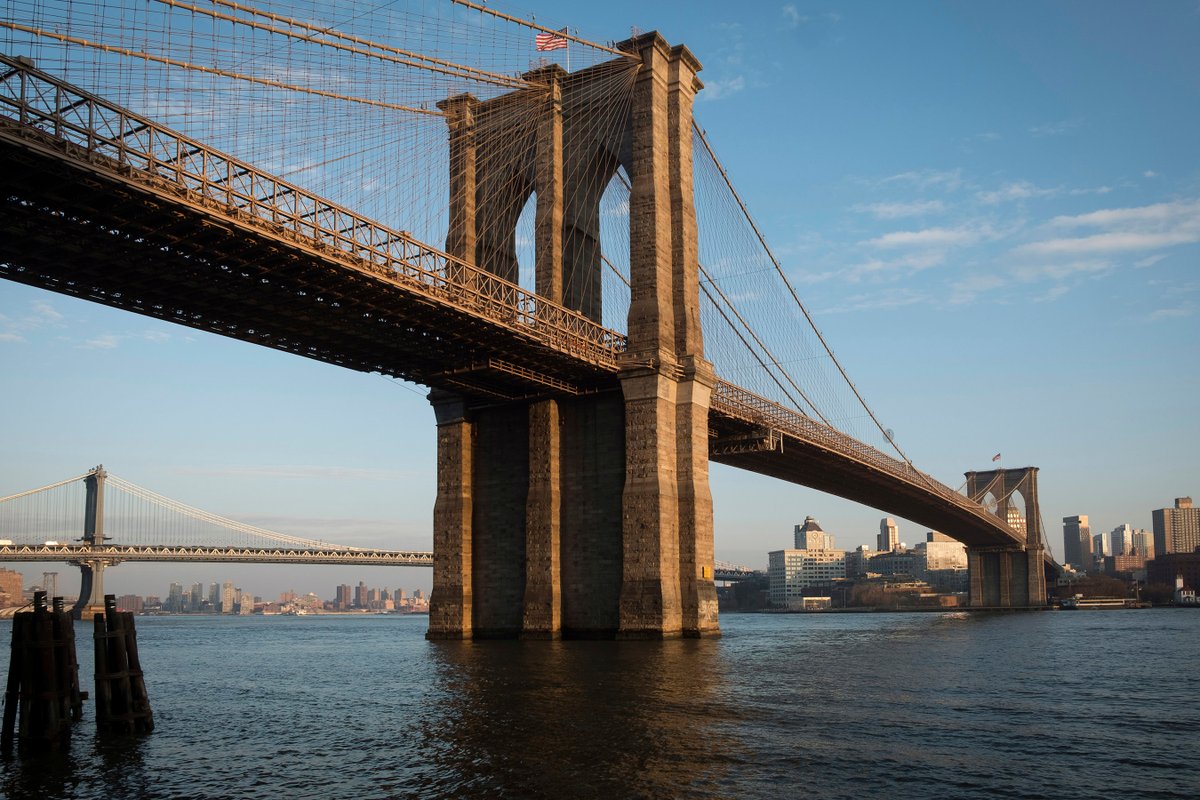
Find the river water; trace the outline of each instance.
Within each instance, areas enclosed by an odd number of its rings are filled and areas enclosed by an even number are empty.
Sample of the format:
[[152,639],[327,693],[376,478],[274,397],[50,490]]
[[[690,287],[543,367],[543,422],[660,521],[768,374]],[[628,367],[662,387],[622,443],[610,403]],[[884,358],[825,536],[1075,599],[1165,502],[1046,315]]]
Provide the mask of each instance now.
[[[721,640],[653,642],[425,642],[425,617],[138,617],[138,640],[157,729],[141,739],[98,742],[89,702],[67,754],[5,759],[0,789],[9,798],[357,798],[423,797],[986,798],[1200,798],[1200,611],[1165,609],[996,615],[920,614],[724,615]],[[91,689],[90,625],[78,629],[82,685]]]

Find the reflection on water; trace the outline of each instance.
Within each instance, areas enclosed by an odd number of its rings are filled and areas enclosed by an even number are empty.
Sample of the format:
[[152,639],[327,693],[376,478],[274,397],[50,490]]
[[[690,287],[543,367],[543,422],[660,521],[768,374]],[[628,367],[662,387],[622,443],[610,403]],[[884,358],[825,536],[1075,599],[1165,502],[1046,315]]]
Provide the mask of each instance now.
[[485,794],[490,792],[526,796],[562,796],[583,789],[597,796],[679,796],[721,783],[728,755],[740,747],[717,724],[737,712],[718,691],[726,682],[716,640],[679,640],[667,642],[558,642],[538,644],[516,642],[434,643],[431,652],[438,685],[434,714],[442,725],[428,741],[427,757],[460,778],[453,793]]
[[[372,617],[226,618],[139,618],[139,640],[157,729],[145,738],[97,741],[89,703],[67,754],[10,759],[0,767],[0,794],[9,798],[648,797],[756,797],[1017,798],[1200,797],[1194,733],[1200,729],[1200,613],[1167,610],[986,616],[970,614],[755,615],[722,617],[722,639],[657,642],[425,642],[423,618]],[[83,684],[91,682],[90,646],[79,650]]]

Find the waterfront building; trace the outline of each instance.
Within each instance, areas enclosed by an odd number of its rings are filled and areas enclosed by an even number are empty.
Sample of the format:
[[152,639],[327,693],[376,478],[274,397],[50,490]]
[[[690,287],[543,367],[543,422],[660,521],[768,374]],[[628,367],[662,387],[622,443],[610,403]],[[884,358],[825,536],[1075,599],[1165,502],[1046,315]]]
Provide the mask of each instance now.
[[204,587],[203,583],[196,583],[191,586],[190,593],[190,610],[193,612],[199,612],[202,610],[204,601]]
[[844,551],[832,549],[789,549],[769,552],[768,559],[769,594],[772,604],[784,607],[798,607],[802,604],[803,590],[810,586],[827,584],[846,577],[846,560]]
[[142,597],[130,594],[126,594],[116,598],[117,606],[119,610],[131,612],[136,614],[141,613],[144,609],[144,601]]
[[237,601],[237,612],[241,615],[248,615],[253,612],[255,605],[254,598],[251,594],[240,589],[236,589]]
[[877,550],[880,552],[891,552],[897,550],[899,546],[898,526],[895,520],[891,517],[880,520],[880,532],[877,537]]
[[360,609],[367,609],[369,604],[368,593],[368,589],[364,581],[360,581],[355,589],[354,606]]
[[928,532],[926,542],[918,543],[914,549],[917,558],[920,574],[931,571],[946,570],[966,569],[967,565],[966,548],[964,544],[937,532]]
[[1200,546],[1200,508],[1194,507],[1190,497],[1175,498],[1174,508],[1152,510],[1154,550],[1156,554],[1161,555],[1172,553],[1190,553]]
[[214,582],[209,586],[209,598],[210,610],[217,613],[220,613],[220,602],[221,598],[219,585]]
[[914,576],[923,571],[923,562],[916,552],[896,550],[877,554],[869,559],[868,571],[882,576],[889,577],[898,575],[909,576]]
[[866,577],[868,572],[870,558],[877,554],[877,551],[871,550],[867,545],[861,545],[854,550],[846,552],[845,556],[846,566],[846,577],[852,579]]
[[352,603],[352,587],[346,584],[342,584],[337,587],[336,593],[335,606],[337,610],[343,611],[349,609]]
[[825,532],[816,519],[811,516],[807,516],[803,525],[795,525],[794,532],[795,549],[804,550],[834,550],[834,539],[833,535]]
[[1063,518],[1064,560],[1069,564],[1079,569],[1091,569],[1094,564],[1092,553],[1092,541],[1088,515],[1077,515]]
[[1176,553],[1160,554],[1146,564],[1147,578],[1147,583],[1156,584],[1174,585],[1177,576],[1182,577],[1184,585],[1187,589],[1200,590],[1200,551],[1186,553]]

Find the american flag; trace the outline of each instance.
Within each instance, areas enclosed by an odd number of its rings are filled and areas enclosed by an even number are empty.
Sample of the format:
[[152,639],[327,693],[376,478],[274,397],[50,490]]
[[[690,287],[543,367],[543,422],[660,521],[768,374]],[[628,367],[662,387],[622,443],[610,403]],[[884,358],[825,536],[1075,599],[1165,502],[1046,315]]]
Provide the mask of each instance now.
[[995,462],[999,461],[1001,459],[1001,455],[1002,454],[998,453],[993,456],[992,461]]
[[565,27],[556,33],[538,33],[535,38],[535,51],[547,51],[561,49],[566,49],[568,46],[568,40],[557,34],[559,33],[566,34],[567,28]]

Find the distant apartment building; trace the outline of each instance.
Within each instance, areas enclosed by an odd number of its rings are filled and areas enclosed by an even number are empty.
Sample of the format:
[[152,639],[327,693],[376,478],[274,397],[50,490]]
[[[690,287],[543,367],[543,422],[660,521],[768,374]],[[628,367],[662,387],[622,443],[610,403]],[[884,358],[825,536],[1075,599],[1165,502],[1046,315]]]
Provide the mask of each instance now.
[[880,532],[877,538],[877,549],[881,552],[891,552],[899,549],[899,542],[898,527],[894,518],[885,518],[880,521]]
[[798,546],[794,549],[773,551],[768,554],[769,595],[773,604],[786,607],[802,605],[803,590],[810,586],[824,584],[846,577],[846,552],[835,548],[833,536],[823,531],[817,521],[809,515],[803,525],[795,525],[795,541]]
[[880,553],[871,557],[868,563],[868,571],[886,577],[905,576],[912,577],[917,575],[923,570],[923,559],[914,551],[902,551],[898,550]]
[[220,589],[220,604],[219,609],[221,614],[234,614],[237,600],[237,593],[234,586],[231,582],[226,581],[221,584]]
[[795,549],[804,550],[834,550],[834,537],[822,529],[818,521],[811,516],[807,516],[804,523],[794,527],[794,535]]
[[865,545],[861,545],[854,550],[846,552],[845,556],[846,568],[846,577],[851,579],[864,577],[868,574],[869,561],[871,557],[877,555],[877,551],[871,549]]
[[928,532],[926,541],[917,544],[914,550],[918,558],[921,572],[955,569],[966,569],[967,565],[966,548],[964,544],[937,532]]
[[1099,572],[1102,572],[1104,568],[1104,557],[1111,554],[1109,546],[1109,538],[1106,534],[1100,533],[1092,535],[1092,552],[1093,562],[1089,569]]
[[136,614],[141,613],[144,609],[144,601],[142,597],[137,595],[127,594],[116,598],[118,610],[131,612]]
[[1191,497],[1175,498],[1174,508],[1165,508],[1152,511],[1154,552],[1158,555],[1177,553],[1191,553],[1200,547],[1200,509],[1193,506]]
[[337,610],[348,610],[352,604],[352,587],[346,584],[342,584],[337,587],[336,593],[335,606]]
[[1094,565],[1092,554],[1092,541],[1088,515],[1077,515],[1063,518],[1064,557],[1066,562],[1076,568],[1086,570],[1091,569]]
[[1132,537],[1133,545],[1133,551],[1138,554],[1143,556],[1147,559],[1153,559],[1155,556],[1154,541],[1152,532],[1144,530],[1134,530]]
[[846,577],[846,565],[845,552],[838,550],[819,550],[789,549],[769,552],[768,560],[769,594],[772,604],[785,607],[799,606],[802,602],[803,590],[809,586],[825,584]]

